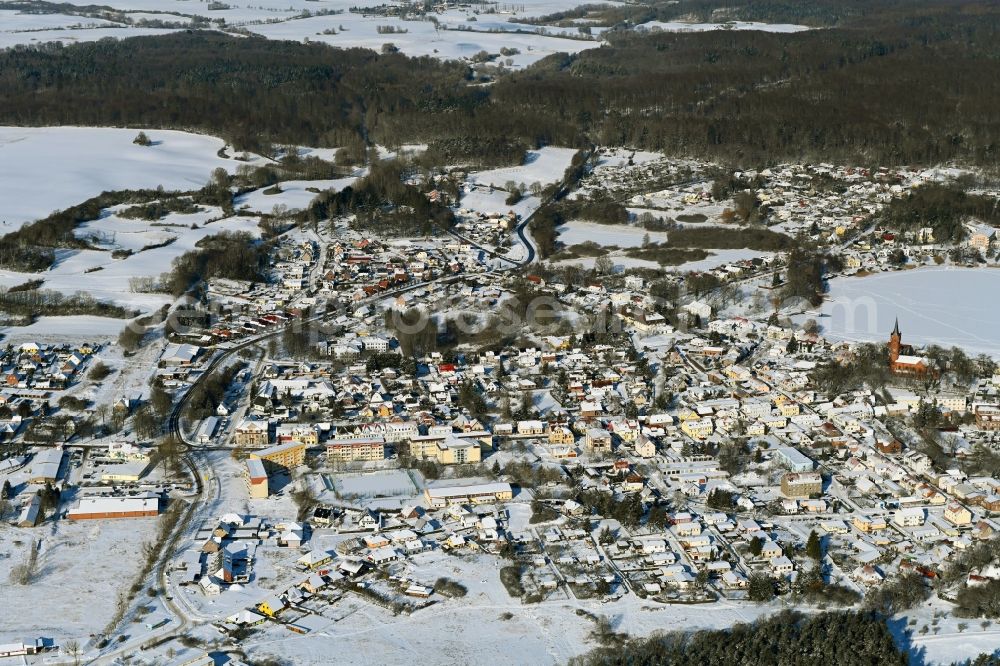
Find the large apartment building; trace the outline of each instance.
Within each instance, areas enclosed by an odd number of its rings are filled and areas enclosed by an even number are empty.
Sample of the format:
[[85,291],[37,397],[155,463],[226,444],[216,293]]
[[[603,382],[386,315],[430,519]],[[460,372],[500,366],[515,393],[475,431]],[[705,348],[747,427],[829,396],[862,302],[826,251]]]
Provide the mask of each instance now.
[[327,459],[332,462],[345,463],[360,461],[377,461],[385,459],[385,441],[381,436],[363,439],[334,439],[326,442],[326,451]]
[[268,471],[287,471],[304,464],[306,445],[300,442],[291,441],[287,443],[252,452],[249,458],[261,460]]
[[814,495],[818,495],[822,493],[822,476],[817,472],[793,472],[782,475],[781,482],[781,486],[782,494],[789,498],[808,498]]

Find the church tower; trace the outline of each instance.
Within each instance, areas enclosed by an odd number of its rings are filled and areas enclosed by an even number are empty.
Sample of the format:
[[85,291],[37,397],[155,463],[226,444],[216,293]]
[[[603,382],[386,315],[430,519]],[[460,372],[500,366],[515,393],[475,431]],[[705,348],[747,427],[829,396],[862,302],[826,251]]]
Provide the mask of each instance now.
[[888,343],[888,347],[890,363],[895,363],[900,355],[901,349],[901,334],[900,332],[897,318]]

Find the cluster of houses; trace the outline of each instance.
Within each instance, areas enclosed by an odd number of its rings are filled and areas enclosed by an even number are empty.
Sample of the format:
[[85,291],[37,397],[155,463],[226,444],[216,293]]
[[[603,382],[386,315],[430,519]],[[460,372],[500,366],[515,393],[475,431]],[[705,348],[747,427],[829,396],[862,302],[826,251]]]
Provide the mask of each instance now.
[[0,371],[5,389],[4,396],[4,405],[20,394],[33,395],[66,389],[80,378],[93,354],[100,350],[100,346],[86,343],[77,345],[64,344],[50,345],[27,342],[15,346],[9,345],[0,351]]

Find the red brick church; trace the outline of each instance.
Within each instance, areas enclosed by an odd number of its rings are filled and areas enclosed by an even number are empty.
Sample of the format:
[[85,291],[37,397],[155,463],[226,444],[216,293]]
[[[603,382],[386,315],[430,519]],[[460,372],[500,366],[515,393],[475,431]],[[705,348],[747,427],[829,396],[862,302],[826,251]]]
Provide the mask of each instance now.
[[914,348],[910,345],[902,344],[900,331],[897,318],[888,342],[889,362],[891,372],[895,374],[919,377],[923,377],[929,373],[930,369],[926,358],[915,355]]

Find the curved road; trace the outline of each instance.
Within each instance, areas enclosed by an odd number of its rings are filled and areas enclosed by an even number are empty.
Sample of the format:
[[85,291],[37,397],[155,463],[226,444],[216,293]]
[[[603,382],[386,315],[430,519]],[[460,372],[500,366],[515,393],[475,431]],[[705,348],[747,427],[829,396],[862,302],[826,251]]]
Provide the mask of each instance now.
[[[206,487],[194,454],[203,449],[187,439],[181,424],[182,416],[193,389],[221,367],[237,352],[260,344],[283,333],[290,328],[321,321],[337,313],[324,312],[304,319],[297,319],[263,334],[248,338],[226,347],[216,347],[214,354],[200,376],[174,403],[166,423],[166,431],[182,444],[181,457],[193,479],[194,491],[190,498],[191,504],[168,539],[152,572],[163,592],[164,606],[178,621],[165,627],[163,633],[144,635],[138,644],[150,644],[181,635],[190,623],[189,614],[170,598],[167,577],[167,565],[174,550],[205,500]],[[488,253],[509,263],[509,267],[491,269],[490,273],[512,270],[532,263],[538,253],[525,230],[537,209],[519,223],[514,231],[527,249],[527,257],[519,261],[505,257],[451,232],[455,236]],[[358,304],[371,303],[435,284],[455,282],[479,275],[474,273],[438,277],[434,280],[418,282],[377,294],[362,301]],[[100,654],[105,659],[134,650],[135,646],[130,640],[127,646],[117,646],[113,651]],[[218,486],[218,479],[212,474],[214,483]]]

